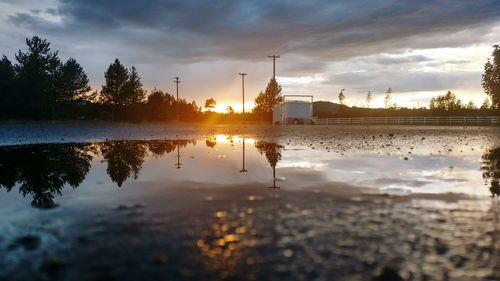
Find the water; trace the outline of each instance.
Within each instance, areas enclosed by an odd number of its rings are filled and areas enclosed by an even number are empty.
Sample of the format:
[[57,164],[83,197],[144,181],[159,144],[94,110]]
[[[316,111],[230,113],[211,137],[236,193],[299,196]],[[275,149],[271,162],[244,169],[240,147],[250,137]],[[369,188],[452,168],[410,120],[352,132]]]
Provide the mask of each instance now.
[[499,209],[497,200],[490,197],[498,194],[500,148],[495,128],[452,128],[304,127],[275,128],[271,127],[188,128],[180,133],[176,129],[148,126],[140,139],[140,127],[132,126],[125,137],[121,130],[94,132],[90,140],[82,136],[76,143],[78,133],[67,133],[62,141],[57,126],[48,128],[43,138],[11,128],[0,149],[0,280],[133,280],[141,279],[196,280],[333,280],[370,280],[388,267],[405,280],[498,280],[500,269]]

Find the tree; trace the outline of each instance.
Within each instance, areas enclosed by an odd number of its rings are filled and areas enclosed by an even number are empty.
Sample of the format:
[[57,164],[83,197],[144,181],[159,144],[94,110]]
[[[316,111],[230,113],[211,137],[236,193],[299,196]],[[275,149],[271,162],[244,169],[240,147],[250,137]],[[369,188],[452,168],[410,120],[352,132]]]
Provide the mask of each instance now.
[[18,99],[18,105],[21,110],[18,114],[23,117],[33,117],[38,118],[46,116],[47,109],[51,107],[53,112],[57,97],[56,84],[59,66],[61,65],[57,52],[52,52],[50,48],[50,44],[46,39],[42,39],[36,36],[25,40],[28,47],[27,53],[19,50],[16,56],[17,63],[15,69],[18,85],[18,93],[24,95]]
[[15,88],[14,87],[15,75],[14,68],[10,60],[4,55],[0,61],[0,117],[9,116],[12,110],[13,103],[15,98],[13,92]]
[[480,108],[482,110],[487,110],[491,108],[491,104],[489,99],[487,98],[486,98]]
[[500,45],[493,45],[494,50],[492,51],[493,60],[489,59],[485,65],[485,70],[482,76],[482,85],[484,89],[486,94],[490,97],[491,103],[493,108],[500,109]]
[[229,114],[234,114],[235,112],[232,106],[228,106],[227,105],[226,110]]
[[110,65],[105,73],[105,77],[106,83],[102,87],[101,93],[100,95],[101,101],[105,104],[111,105],[112,111],[112,121],[114,121],[114,117],[115,107],[120,106],[124,106],[126,103],[126,87],[129,80],[129,75],[128,71],[121,63],[118,59],[115,59],[114,63],[110,64]]
[[384,99],[384,108],[387,109],[394,108],[396,107],[395,104],[392,103],[392,92],[393,92],[391,88],[390,88],[386,91],[386,95]]
[[465,107],[465,109],[470,110],[472,110],[477,109],[477,108],[473,101],[471,101],[473,100],[469,101]]
[[370,108],[370,106],[372,99],[372,95],[371,91],[368,91],[366,98],[366,107],[369,108]]
[[211,109],[215,108],[216,104],[216,101],[212,98],[210,98],[205,101],[205,106],[203,107],[208,108],[209,112],[210,112]]
[[146,95],[146,91],[142,88],[143,85],[137,72],[136,67],[132,66],[129,72],[129,76],[128,80],[124,86],[124,105],[131,105],[140,103],[144,101]]
[[346,98],[344,94],[345,89],[342,89],[339,94],[338,99],[339,97],[339,102],[341,105],[345,105],[345,100]]
[[272,121],[272,112],[275,106],[280,103],[283,102],[283,98],[281,94],[282,88],[277,82],[275,78],[271,78],[271,79],[266,88],[264,92],[261,91],[255,100],[255,106],[253,112],[258,115],[262,116],[265,120]]
[[89,92],[91,89],[89,85],[89,80],[81,65],[73,58],[69,58],[67,62],[61,65],[59,72],[60,74],[59,81],[57,84],[58,88],[57,90],[59,94],[56,101],[74,101],[80,99],[85,98],[85,94]]
[[148,118],[155,121],[164,121],[168,119],[173,119],[174,117],[175,98],[171,95],[161,90],[155,88],[147,98]]
[[430,109],[435,110],[451,111],[461,109],[463,108],[462,102],[458,99],[456,98],[455,94],[450,91],[449,91],[444,95],[438,95],[437,97],[433,97],[430,102]]

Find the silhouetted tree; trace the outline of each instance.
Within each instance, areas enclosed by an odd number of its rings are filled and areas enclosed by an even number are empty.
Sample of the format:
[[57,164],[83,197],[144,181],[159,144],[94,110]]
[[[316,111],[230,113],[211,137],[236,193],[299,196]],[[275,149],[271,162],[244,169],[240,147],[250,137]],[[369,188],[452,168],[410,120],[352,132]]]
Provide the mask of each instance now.
[[370,108],[370,105],[372,101],[372,95],[371,91],[368,91],[365,102],[366,102],[366,107],[369,108]]
[[482,157],[483,161],[482,165],[483,177],[490,185],[489,189],[493,197],[496,196],[500,196],[500,148],[493,148],[495,149],[490,149],[485,152]]
[[59,80],[57,84],[57,90],[59,94],[57,101],[75,101],[81,99],[86,98],[86,93],[90,91],[89,80],[81,65],[73,58],[69,58],[65,63],[61,65],[59,71],[60,75]]
[[384,108],[387,109],[394,109],[398,106],[396,104],[392,102],[392,94],[393,92],[391,88],[389,88],[386,92],[386,94],[384,98]]
[[112,114],[112,121],[114,121],[115,110],[117,106],[122,106],[126,105],[126,89],[127,83],[129,79],[129,75],[128,71],[121,63],[118,59],[114,59],[116,60],[110,65],[105,73],[105,85],[102,86],[102,89],[100,94],[100,98],[103,103],[111,106]]
[[15,99],[14,90],[15,88],[14,84],[15,80],[15,73],[14,68],[10,60],[4,55],[0,61],[0,118],[9,116],[11,113],[14,105]]
[[124,105],[132,105],[140,103],[145,100],[146,92],[143,88],[143,84],[141,83],[139,75],[136,70],[136,69],[133,65],[129,72],[129,76],[128,80],[124,86]]
[[486,98],[480,108],[482,110],[487,110],[491,108],[491,104],[489,99],[487,98]]
[[494,50],[492,51],[493,60],[489,59],[485,65],[485,70],[482,76],[482,85],[484,89],[486,94],[490,97],[492,106],[497,109],[500,109],[500,45],[493,45]]
[[212,98],[210,98],[205,101],[205,108],[208,108],[209,111],[214,108],[215,108],[216,104],[216,101]]
[[463,108],[462,102],[458,99],[456,98],[455,94],[450,91],[448,91],[445,95],[441,95],[432,98],[429,105],[431,110],[451,111],[461,109]]
[[57,98],[56,85],[58,70],[60,63],[57,52],[51,52],[50,43],[46,40],[35,36],[30,39],[26,39],[26,43],[28,47],[27,53],[19,50],[16,56],[17,63],[15,66],[16,75],[18,80],[17,87],[17,92],[21,95],[18,100],[19,104],[17,110],[20,117],[31,117],[40,118],[46,116],[46,112],[49,112],[49,108],[54,108]]
[[339,104],[344,105],[345,105],[345,102],[346,98],[344,93],[345,89],[342,89],[339,94],[338,98],[339,100]]
[[470,110],[472,110],[477,109],[477,108],[473,101],[471,100],[470,102],[465,105],[465,109]]
[[16,146],[0,147],[0,187],[2,186],[9,191],[18,183],[20,192],[24,197],[29,194],[33,196],[32,206],[39,208],[50,208],[55,206],[53,199],[55,194],[60,194],[65,184],[68,184],[75,189],[85,178],[90,168],[92,157],[93,148],[89,145],[77,144],[38,144],[36,145]]
[[175,104],[175,98],[171,95],[161,90],[154,88],[148,98],[147,97],[148,119],[154,121],[163,121],[174,118]]
[[258,96],[256,97],[255,102],[255,106],[253,112],[258,115],[264,117],[263,119],[270,121],[272,120],[272,113],[275,106],[282,102],[283,102],[283,98],[281,94],[282,89],[280,85],[277,83],[276,79],[272,78],[268,84],[266,88],[265,92],[260,92]]

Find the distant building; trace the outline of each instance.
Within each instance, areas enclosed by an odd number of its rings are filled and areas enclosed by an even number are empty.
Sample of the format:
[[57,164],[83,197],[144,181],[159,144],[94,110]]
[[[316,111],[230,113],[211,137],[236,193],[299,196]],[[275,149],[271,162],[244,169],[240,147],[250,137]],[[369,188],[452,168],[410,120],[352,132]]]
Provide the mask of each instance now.
[[[275,106],[273,110],[273,124],[287,125],[288,124],[312,124],[313,110],[312,96],[284,96],[285,100],[284,102]],[[304,101],[300,100],[286,100],[287,97],[306,97],[311,98],[311,102]]]

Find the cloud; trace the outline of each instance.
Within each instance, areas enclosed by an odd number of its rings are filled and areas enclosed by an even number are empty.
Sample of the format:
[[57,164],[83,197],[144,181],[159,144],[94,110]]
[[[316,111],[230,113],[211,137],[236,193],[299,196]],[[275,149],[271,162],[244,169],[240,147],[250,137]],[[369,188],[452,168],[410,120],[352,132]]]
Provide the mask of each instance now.
[[[61,0],[56,8],[46,11],[51,14],[57,13],[62,16],[64,25],[41,25],[35,14],[18,13],[10,17],[10,23],[46,33],[53,32],[73,37],[82,32],[101,38],[116,35],[125,36],[116,44],[140,45],[146,51],[168,49],[166,53],[177,58],[189,60],[194,56],[198,59],[216,59],[230,57],[236,59],[260,59],[269,52],[275,51],[332,60],[377,52],[382,49],[394,49],[406,46],[446,47],[472,43],[479,36],[475,29],[485,29],[499,20],[500,2],[491,0],[473,1],[361,1],[337,2],[324,0],[306,1],[228,1],[215,1],[208,4],[202,1],[155,0],[145,2],[126,0],[103,1],[97,0],[73,1]],[[442,37],[443,32],[450,34],[462,31],[468,35],[457,38],[450,36]],[[154,35],[145,39],[143,33]]]
[[[311,93],[319,96],[334,92],[340,87],[364,94],[368,90],[385,91],[389,86],[401,93],[459,88],[480,91],[480,70],[470,57],[463,58],[459,55],[439,59],[440,54],[432,55],[416,51],[425,49],[450,48],[458,49],[479,44],[493,45],[498,38],[498,27],[500,23],[500,2],[493,0],[459,1],[445,0],[423,1],[375,0],[335,1],[323,0],[298,1],[286,0],[269,1],[219,0],[210,1],[158,0],[141,1],[123,0],[21,0],[0,0],[0,20],[4,20],[9,29],[0,35],[0,48],[5,52],[14,48],[11,41],[22,42],[24,38],[37,34],[48,39],[62,56],[72,56],[79,59],[96,87],[102,83],[102,73],[112,60],[118,56],[126,65],[136,65],[142,75],[146,86],[170,87],[170,76],[180,75],[191,81],[183,84],[191,98],[222,95],[226,97],[235,96],[237,75],[227,75],[241,71],[249,71],[248,91],[256,94],[264,87],[271,72],[267,55],[277,53],[283,56],[278,62],[278,76],[289,78],[314,77],[320,82],[284,87],[287,93]],[[208,84],[218,89],[207,90]],[[201,82],[197,87],[189,83]]]

